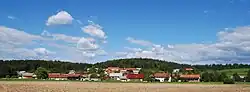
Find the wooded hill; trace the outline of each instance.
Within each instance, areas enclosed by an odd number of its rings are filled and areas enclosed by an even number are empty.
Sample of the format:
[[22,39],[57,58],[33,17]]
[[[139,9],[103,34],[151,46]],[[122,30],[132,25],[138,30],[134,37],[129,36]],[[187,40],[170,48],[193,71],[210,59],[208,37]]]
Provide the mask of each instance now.
[[250,65],[244,64],[228,64],[224,65],[220,64],[204,65],[195,65],[181,64],[159,60],[152,59],[138,58],[131,58],[129,59],[125,59],[109,60],[105,62],[96,63],[96,64],[79,63],[75,63],[58,61],[54,61],[34,60],[8,60],[6,61],[0,60],[0,77],[4,77],[7,75],[16,75],[16,71],[23,71],[34,72],[38,67],[42,67],[47,69],[50,72],[55,72],[66,73],[70,70],[74,70],[78,72],[82,72],[87,70],[86,69],[91,67],[104,68],[111,66],[114,67],[122,67],[126,68],[133,67],[139,67],[147,70],[162,71],[172,71],[172,69],[178,68],[182,69],[187,67],[191,67],[198,71],[203,72],[201,71],[214,70],[233,69],[246,68],[250,69]]

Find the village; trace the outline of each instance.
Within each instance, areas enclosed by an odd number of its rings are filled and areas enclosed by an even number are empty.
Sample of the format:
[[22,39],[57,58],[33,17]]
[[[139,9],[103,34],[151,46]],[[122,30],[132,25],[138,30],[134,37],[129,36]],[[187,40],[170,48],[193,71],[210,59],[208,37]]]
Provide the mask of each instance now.
[[[146,77],[148,77],[150,78],[154,81],[161,82],[173,82],[174,78],[179,80],[175,81],[174,82],[200,82],[201,75],[192,73],[190,74],[184,74],[180,72],[180,69],[175,69],[171,72],[157,72],[147,76],[145,74],[141,73],[140,72],[142,68],[129,68],[111,67],[107,67],[107,68],[102,70],[104,75],[103,79],[99,77],[102,75],[97,73],[97,72],[99,68],[94,68],[97,74],[92,74],[90,73],[91,69],[89,67],[86,72],[82,73],[78,73],[73,70],[69,70],[69,72],[67,73],[48,73],[48,80],[66,80],[85,81],[95,81],[108,80],[124,82],[150,82],[143,79]],[[18,71],[18,79],[37,79],[37,76],[33,73],[28,72],[24,71]],[[192,72],[193,70],[193,68],[184,68],[185,71]]]

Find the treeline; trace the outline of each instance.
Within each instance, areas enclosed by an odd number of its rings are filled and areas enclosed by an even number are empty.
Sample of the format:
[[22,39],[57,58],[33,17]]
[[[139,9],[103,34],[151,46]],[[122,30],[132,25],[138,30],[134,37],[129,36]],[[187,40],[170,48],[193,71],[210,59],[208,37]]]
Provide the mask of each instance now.
[[217,70],[232,69],[246,68],[250,68],[250,65],[248,64],[238,64],[234,63],[236,64],[218,64],[204,65],[194,65],[192,66],[202,71],[211,70]]
[[96,64],[79,63],[75,63],[58,61],[54,61],[36,60],[8,60],[6,61],[0,60],[0,77],[4,77],[7,75],[15,75],[17,71],[21,71],[34,72],[38,67],[42,67],[46,69],[50,72],[55,72],[66,73],[70,70],[74,70],[78,72],[80,72],[84,71],[88,68],[92,67],[101,68],[105,68],[110,66],[115,67],[122,67],[126,68],[131,67],[139,67],[143,69],[142,71],[145,72],[153,72],[162,71],[169,72],[176,68],[179,69],[190,67],[195,69],[196,73],[200,73],[209,70],[216,70],[229,69],[246,68],[250,68],[250,65],[244,64],[228,64],[224,65],[220,64],[204,65],[196,65],[180,64],[172,62],[167,62],[167,61],[151,59],[141,58],[132,58],[128,59],[123,59],[109,60],[105,62],[96,63]]
[[237,74],[239,73],[235,73],[231,76],[229,76],[224,72],[219,72],[215,71],[211,72],[203,72],[201,75],[201,81],[206,82],[226,82],[232,84],[230,83],[239,82],[250,82],[250,70],[248,71],[246,76],[241,76]]
[[87,68],[92,66],[91,64],[81,63],[74,63],[58,61],[53,61],[35,60],[4,60],[0,60],[0,77],[5,77],[6,75],[13,76],[14,76],[18,73],[15,71],[20,71],[35,72],[36,69],[40,67],[46,68],[49,72],[56,72],[67,73],[69,70],[82,71],[86,70]]

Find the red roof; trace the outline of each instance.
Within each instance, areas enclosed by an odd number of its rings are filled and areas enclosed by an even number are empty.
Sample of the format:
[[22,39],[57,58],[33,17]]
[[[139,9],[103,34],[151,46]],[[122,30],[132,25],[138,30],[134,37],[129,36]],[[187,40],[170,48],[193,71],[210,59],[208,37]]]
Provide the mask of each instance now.
[[154,72],[153,77],[160,78],[168,78],[169,76],[169,74],[167,73],[155,73]]
[[80,77],[82,75],[80,74],[67,74],[53,73],[49,73],[48,76],[50,78],[62,78],[75,77]]
[[143,79],[144,78],[144,74],[128,74],[126,77],[129,79]]
[[138,70],[135,68],[120,68],[120,70]]
[[185,70],[193,70],[193,68],[185,68]]
[[180,78],[191,79],[196,79],[200,78],[200,74],[187,74],[185,75],[180,75]]

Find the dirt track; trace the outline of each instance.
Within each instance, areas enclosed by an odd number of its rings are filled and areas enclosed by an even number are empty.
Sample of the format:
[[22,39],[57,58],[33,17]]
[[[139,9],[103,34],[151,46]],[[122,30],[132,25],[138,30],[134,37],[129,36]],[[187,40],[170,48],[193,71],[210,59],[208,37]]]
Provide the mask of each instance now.
[[0,92],[4,92],[4,91],[3,86],[5,89],[5,92],[250,92],[250,86],[248,85],[218,85],[198,84],[172,84],[146,83],[97,83],[77,82],[13,82],[10,81],[6,82],[0,82],[1,87],[0,88]]

